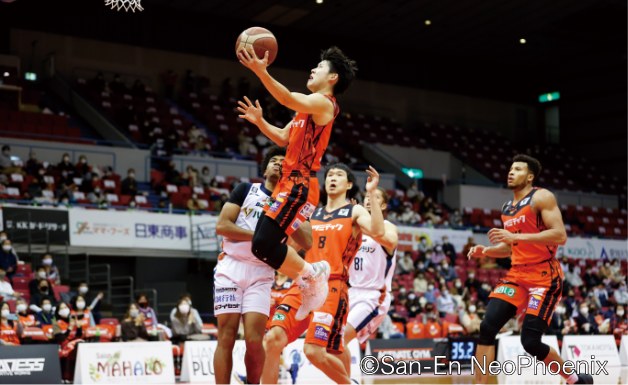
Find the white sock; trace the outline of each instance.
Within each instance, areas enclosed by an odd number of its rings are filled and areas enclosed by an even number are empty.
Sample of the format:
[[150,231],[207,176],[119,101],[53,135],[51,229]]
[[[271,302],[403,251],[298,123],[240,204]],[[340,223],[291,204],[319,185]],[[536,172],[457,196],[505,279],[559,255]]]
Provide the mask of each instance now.
[[307,262],[304,262],[304,266],[302,270],[299,272],[299,276],[303,279],[307,279],[314,275],[315,274],[315,270],[311,264]]
[[575,384],[578,380],[578,375],[576,373],[572,373],[566,380],[567,384]]

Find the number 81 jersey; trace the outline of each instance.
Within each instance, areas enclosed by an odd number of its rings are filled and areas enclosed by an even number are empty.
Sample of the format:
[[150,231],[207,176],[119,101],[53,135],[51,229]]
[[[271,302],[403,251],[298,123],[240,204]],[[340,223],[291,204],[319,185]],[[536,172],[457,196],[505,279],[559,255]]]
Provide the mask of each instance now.
[[382,290],[385,286],[387,291],[391,291],[391,286],[392,276],[395,269],[396,259],[396,249],[391,256],[386,251],[381,245],[368,235],[363,235],[361,246],[351,266],[349,276],[349,280],[351,287],[365,289]]
[[362,234],[359,230],[354,235],[354,230],[352,214],[353,205],[349,204],[328,213],[324,207],[318,208],[310,218],[313,241],[312,247],[308,252],[306,256],[306,260],[311,263],[326,260],[330,265],[330,279],[348,279],[349,269],[357,252],[360,247],[362,240]]

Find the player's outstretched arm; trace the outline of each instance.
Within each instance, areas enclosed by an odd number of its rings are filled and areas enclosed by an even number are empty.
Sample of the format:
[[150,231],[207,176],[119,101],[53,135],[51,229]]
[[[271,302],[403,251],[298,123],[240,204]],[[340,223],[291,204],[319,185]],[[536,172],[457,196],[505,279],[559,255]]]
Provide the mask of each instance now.
[[233,241],[250,241],[253,237],[253,231],[240,228],[240,227],[235,224],[240,211],[240,206],[230,202],[226,202],[222,208],[216,225],[216,233]]
[[282,105],[294,111],[317,115],[328,113],[330,114],[329,118],[333,118],[333,106],[330,100],[319,94],[315,93],[308,95],[296,92],[292,92],[281,83],[272,77],[267,71],[268,61],[268,51],[262,59],[258,58],[253,49],[249,50],[240,50],[237,54],[241,63],[255,73],[269,93]]
[[398,231],[397,226],[391,223],[385,222],[385,228],[384,235],[378,238],[374,237],[373,238],[376,242],[383,246],[388,253],[388,254],[392,254],[397,247],[398,243]]
[[380,206],[376,204],[376,192],[379,180],[379,173],[370,165],[366,171],[368,175],[366,186],[366,192],[369,196],[369,200],[374,203],[371,206],[371,211],[370,215],[364,207],[358,205],[354,207],[354,212],[356,216],[355,221],[360,227],[365,232],[376,239],[385,236],[385,225],[382,211]]
[[270,124],[263,117],[263,112],[258,100],[256,100],[254,105],[248,97],[244,96],[244,101],[238,101],[238,105],[237,109],[240,113],[239,117],[245,119],[258,127],[263,134],[280,147],[285,147],[288,145],[291,122],[283,129]]

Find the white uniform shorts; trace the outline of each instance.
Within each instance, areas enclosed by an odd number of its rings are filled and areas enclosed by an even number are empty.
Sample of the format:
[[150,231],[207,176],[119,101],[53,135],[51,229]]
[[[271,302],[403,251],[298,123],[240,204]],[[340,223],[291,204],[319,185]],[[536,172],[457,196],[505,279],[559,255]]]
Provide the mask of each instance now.
[[214,272],[214,315],[233,313],[241,313],[256,312],[268,316],[270,311],[271,297],[271,288],[274,281],[274,271],[271,267],[252,264],[238,260],[225,254],[218,262]]
[[360,343],[367,341],[370,335],[377,331],[379,326],[383,320],[389,309],[391,298],[390,292],[382,295],[382,292],[378,290],[355,288],[349,288],[349,312],[347,322],[357,331],[357,338]]

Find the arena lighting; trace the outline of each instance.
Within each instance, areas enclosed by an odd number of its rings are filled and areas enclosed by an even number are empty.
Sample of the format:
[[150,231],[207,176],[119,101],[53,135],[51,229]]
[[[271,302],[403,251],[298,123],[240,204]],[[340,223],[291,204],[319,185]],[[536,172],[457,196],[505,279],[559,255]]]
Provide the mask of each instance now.
[[431,20],[427,19],[424,21],[424,23],[427,27],[428,26],[432,24]]
[[526,44],[527,42],[528,41],[524,38],[520,38],[519,41],[520,44]]
[[3,76],[4,74],[4,77],[9,77],[10,76],[9,72],[4,72]]
[[37,79],[37,74],[33,72],[25,72],[25,79],[31,81],[36,81]]
[[555,101],[560,99],[560,92],[550,92],[552,93],[547,93],[539,95],[538,99],[540,103],[543,103]]
[[317,5],[318,4],[322,4],[323,2],[323,0],[316,0]]

